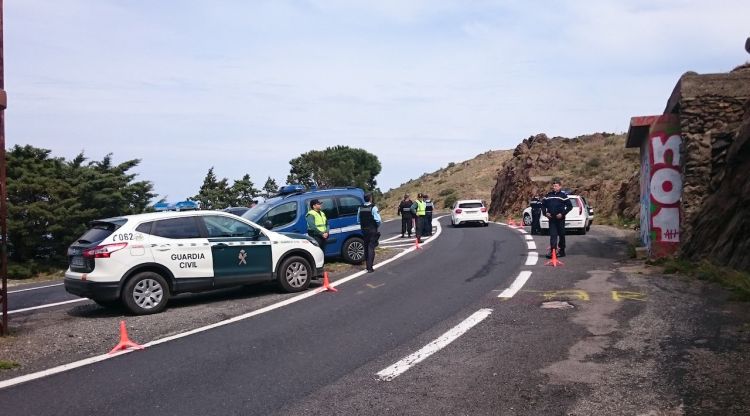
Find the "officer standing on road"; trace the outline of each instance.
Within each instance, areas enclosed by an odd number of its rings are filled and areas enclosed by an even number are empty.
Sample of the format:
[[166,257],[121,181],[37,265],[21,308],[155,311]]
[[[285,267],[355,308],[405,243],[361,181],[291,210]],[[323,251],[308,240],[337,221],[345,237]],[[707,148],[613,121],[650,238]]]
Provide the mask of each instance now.
[[542,203],[538,196],[534,196],[530,202],[532,219],[531,224],[531,234],[536,235],[541,234],[540,218],[542,210]]
[[418,243],[422,243],[421,237],[424,233],[423,229],[424,217],[426,213],[426,204],[423,199],[423,194],[419,193],[416,201],[412,204],[411,209],[414,216],[415,229],[416,239]]
[[365,203],[359,207],[357,215],[357,222],[362,228],[366,253],[366,266],[368,274],[374,272],[373,268],[375,255],[375,248],[378,247],[380,234],[378,228],[382,221],[377,208],[374,204],[372,194],[367,193],[364,197]]
[[[550,251],[547,255],[547,259],[552,257],[552,250],[557,250],[557,257],[563,257],[566,255],[565,250],[565,216],[572,208],[572,203],[565,192],[561,192],[561,182],[558,178],[553,181],[553,191],[549,192],[544,198],[542,204],[542,214],[546,216],[549,220],[550,244]],[[558,243],[558,235],[559,237],[559,246]]]
[[313,199],[310,203],[310,209],[306,215],[307,229],[308,234],[317,241],[322,251],[325,253],[325,247],[329,234],[329,225],[325,213],[321,210],[322,204],[318,199]]
[[405,233],[408,233],[408,237],[411,238],[412,228],[412,223],[413,217],[411,209],[413,202],[410,198],[408,194],[404,194],[404,198],[401,202],[398,207],[398,213],[401,217],[401,238],[405,238]]
[[427,194],[423,195],[426,206],[424,221],[423,230],[425,236],[432,236],[432,221],[434,205],[432,201]]

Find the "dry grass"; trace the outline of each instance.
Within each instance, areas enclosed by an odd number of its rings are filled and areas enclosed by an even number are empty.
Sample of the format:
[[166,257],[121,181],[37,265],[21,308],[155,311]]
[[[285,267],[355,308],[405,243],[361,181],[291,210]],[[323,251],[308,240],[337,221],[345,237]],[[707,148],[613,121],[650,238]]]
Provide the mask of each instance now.
[[489,203],[491,192],[495,184],[497,171],[508,160],[512,157],[513,150],[496,150],[483,153],[472,159],[463,162],[451,163],[447,167],[428,174],[424,174],[420,178],[409,181],[397,188],[392,189],[384,194],[382,200],[378,202],[381,214],[385,218],[395,218],[398,204],[402,200],[405,193],[409,193],[413,201],[418,193],[427,193],[433,201],[437,210],[442,210],[446,202],[453,198],[458,199],[482,199]]

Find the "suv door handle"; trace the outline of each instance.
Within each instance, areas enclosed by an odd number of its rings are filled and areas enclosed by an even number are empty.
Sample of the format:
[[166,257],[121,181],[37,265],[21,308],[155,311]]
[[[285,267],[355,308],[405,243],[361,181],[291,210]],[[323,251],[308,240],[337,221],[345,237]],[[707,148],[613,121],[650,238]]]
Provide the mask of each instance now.
[[214,246],[215,247],[220,250],[222,250],[227,247],[228,247],[228,245],[224,243],[219,243]]
[[171,250],[171,246],[168,244],[163,244],[157,247],[156,246],[156,250],[161,251],[166,251]]

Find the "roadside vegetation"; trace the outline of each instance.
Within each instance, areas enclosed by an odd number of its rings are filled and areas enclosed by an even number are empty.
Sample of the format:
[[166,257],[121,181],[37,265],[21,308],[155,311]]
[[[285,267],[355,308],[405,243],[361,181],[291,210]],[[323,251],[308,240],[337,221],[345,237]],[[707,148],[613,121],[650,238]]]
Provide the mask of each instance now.
[[705,281],[715,282],[729,289],[733,294],[732,299],[746,302],[750,300],[750,273],[716,265],[705,260],[696,262],[678,258],[662,258],[664,259],[648,260],[647,264],[663,267],[663,274],[677,274],[687,276]]

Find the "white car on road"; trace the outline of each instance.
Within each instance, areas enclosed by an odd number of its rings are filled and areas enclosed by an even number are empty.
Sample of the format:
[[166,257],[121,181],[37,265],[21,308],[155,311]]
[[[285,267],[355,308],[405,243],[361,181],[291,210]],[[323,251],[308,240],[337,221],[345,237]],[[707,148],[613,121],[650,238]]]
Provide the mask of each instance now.
[[457,226],[468,223],[479,223],[484,226],[488,226],[489,221],[487,209],[483,201],[479,200],[459,200],[454,205],[451,211],[451,222],[453,226]]

